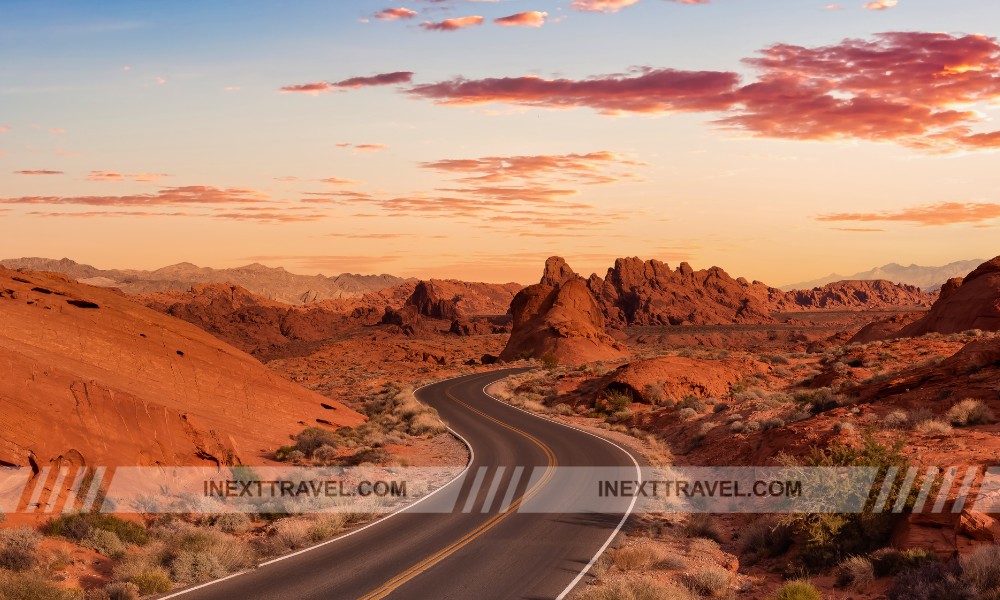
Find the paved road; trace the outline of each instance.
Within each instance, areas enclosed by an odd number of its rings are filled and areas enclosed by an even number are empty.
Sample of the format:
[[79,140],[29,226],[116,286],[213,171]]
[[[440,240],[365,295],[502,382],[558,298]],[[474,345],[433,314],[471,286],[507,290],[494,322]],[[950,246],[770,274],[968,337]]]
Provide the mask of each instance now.
[[[560,478],[552,480],[553,467],[633,466],[633,459],[620,448],[588,434],[541,419],[487,397],[484,387],[519,370],[502,370],[443,381],[417,390],[417,398],[437,409],[449,426],[472,446],[475,455],[468,472],[419,506],[392,516],[360,532],[306,552],[181,595],[182,600],[263,599],[473,599],[514,598],[531,599],[558,598],[616,531],[630,505],[624,498],[614,514],[519,512],[515,509],[537,496],[572,498],[582,492]],[[437,512],[428,503],[449,503]],[[506,499],[508,510],[500,510]]]

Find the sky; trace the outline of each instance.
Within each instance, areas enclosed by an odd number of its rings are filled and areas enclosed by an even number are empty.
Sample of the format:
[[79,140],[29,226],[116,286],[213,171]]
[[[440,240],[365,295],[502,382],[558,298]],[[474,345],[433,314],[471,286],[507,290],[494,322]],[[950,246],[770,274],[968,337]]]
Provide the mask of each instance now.
[[708,267],[775,285],[864,270],[890,262],[933,265],[1000,254],[1000,40],[1000,4],[994,0],[556,0],[452,0],[172,2],[4,0],[0,5],[0,257],[67,257],[102,268],[155,268],[184,261],[220,268],[258,262],[303,274],[372,273],[534,283],[547,256],[563,255],[578,272],[603,274],[617,257],[635,256]]

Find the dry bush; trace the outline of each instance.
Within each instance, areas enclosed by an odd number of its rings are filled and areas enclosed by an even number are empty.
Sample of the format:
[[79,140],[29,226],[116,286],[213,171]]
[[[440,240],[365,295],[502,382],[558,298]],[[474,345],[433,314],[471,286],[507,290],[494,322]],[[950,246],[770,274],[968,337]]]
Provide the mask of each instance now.
[[670,553],[661,556],[653,566],[654,569],[682,571],[689,567],[688,561],[682,556]]
[[324,444],[314,450],[312,454],[313,462],[320,465],[328,465],[335,464],[338,458],[338,452],[336,448],[328,444]]
[[50,581],[39,572],[35,571],[16,573],[0,570],[0,597],[4,600],[79,600],[82,596],[79,590],[72,590],[66,589]]
[[990,592],[1000,592],[1000,545],[980,546],[970,554],[962,558],[961,562],[964,578],[975,587],[978,592],[985,595]]
[[219,578],[227,575],[228,571],[216,555],[208,551],[181,551],[171,562],[171,571],[173,579],[181,583],[192,584]]
[[971,426],[992,423],[994,420],[994,416],[991,410],[981,401],[973,399],[965,399],[953,406],[946,414],[947,420],[953,425],[959,427]]
[[174,522],[154,530],[154,534],[160,542],[150,553],[150,560],[156,564],[169,569],[175,581],[186,583],[200,581],[212,574],[217,573],[221,576],[251,565],[256,559],[256,555],[245,541],[226,534],[215,528],[199,528],[183,522]]
[[741,551],[747,564],[753,564],[764,558],[770,558],[785,554],[792,544],[793,540],[791,529],[775,517],[756,518],[744,528],[740,535]]
[[660,556],[658,552],[653,548],[649,546],[632,546],[634,547],[623,548],[613,551],[610,554],[612,565],[623,571],[640,570],[647,569],[659,560]]
[[580,596],[580,600],[696,600],[696,596],[686,589],[673,584],[659,582],[651,579],[642,579],[630,581],[618,581],[605,585],[595,586],[590,588]]
[[860,556],[853,556],[840,563],[836,569],[835,574],[837,585],[849,587],[862,587],[873,582],[875,578],[874,573],[874,569],[872,563],[868,558]]
[[689,518],[684,527],[684,532],[688,537],[695,538],[704,538],[712,540],[718,543],[722,542],[723,538],[722,534],[715,523],[711,515],[703,513],[694,513]]
[[883,417],[882,424],[887,429],[904,429],[910,425],[910,418],[906,411],[901,410],[897,410],[889,413]]
[[728,594],[733,575],[727,571],[715,568],[704,568],[693,572],[684,574],[680,579],[688,589],[702,596],[713,597],[721,597]]
[[824,600],[819,591],[813,585],[807,581],[801,580],[787,582],[775,592],[768,600]]
[[38,561],[37,554],[37,547],[43,537],[36,530],[26,527],[17,527],[19,528],[0,530],[0,568],[12,571],[25,571],[36,565]]
[[917,424],[914,429],[917,432],[929,435],[948,435],[953,432],[953,428],[949,423],[936,419],[928,419]]
[[110,558],[120,558],[125,552],[126,548],[125,544],[121,541],[115,533],[101,529],[94,529],[82,540],[81,545]]
[[247,514],[238,512],[229,512],[218,515],[214,520],[212,525],[222,531],[229,534],[240,534],[247,533],[252,527],[252,520]]

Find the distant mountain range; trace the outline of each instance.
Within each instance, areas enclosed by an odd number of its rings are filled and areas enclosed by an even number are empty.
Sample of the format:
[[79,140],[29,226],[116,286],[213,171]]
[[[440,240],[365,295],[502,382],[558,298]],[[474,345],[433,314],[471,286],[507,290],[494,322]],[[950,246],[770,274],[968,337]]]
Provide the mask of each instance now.
[[280,267],[274,268],[256,263],[236,268],[218,269],[197,266],[190,263],[180,263],[151,271],[141,270],[103,270],[65,258],[59,260],[43,258],[0,259],[0,264],[8,268],[55,272],[84,283],[101,287],[116,287],[127,293],[136,294],[169,291],[186,291],[195,285],[206,283],[232,283],[243,287],[255,294],[271,300],[292,304],[301,304],[318,300],[355,298],[370,292],[391,288],[412,280],[389,275],[359,275],[347,273],[334,276],[315,275],[311,276],[293,274]]
[[964,277],[985,261],[981,259],[974,259],[953,262],[939,267],[929,267],[912,264],[908,266],[892,263],[866,271],[847,276],[834,273],[819,279],[782,286],[783,290],[799,290],[810,289],[843,280],[875,280],[882,279],[896,283],[914,285],[929,293],[935,293],[947,279],[958,277]]

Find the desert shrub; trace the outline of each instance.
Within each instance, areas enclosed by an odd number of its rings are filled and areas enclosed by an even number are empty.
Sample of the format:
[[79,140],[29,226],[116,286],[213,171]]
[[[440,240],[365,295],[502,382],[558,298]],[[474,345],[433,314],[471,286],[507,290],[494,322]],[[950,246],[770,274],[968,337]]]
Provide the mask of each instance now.
[[638,570],[645,570],[652,566],[659,558],[659,554],[652,548],[648,546],[634,546],[616,550],[610,553],[612,565],[623,571]]
[[177,554],[171,562],[171,573],[175,581],[189,584],[198,583],[225,576],[228,572],[225,566],[220,561],[218,556],[208,551],[184,551]]
[[604,402],[607,407],[608,412],[618,412],[629,408],[634,399],[630,392],[612,389],[606,389],[604,392]]
[[37,531],[27,527],[20,527],[16,528],[0,530],[0,568],[7,569],[11,571],[26,571],[37,564],[37,547],[42,537]]
[[869,555],[869,559],[873,567],[875,577],[883,577],[897,574],[920,567],[928,563],[937,562],[937,556],[931,551],[920,548],[913,548],[903,551],[889,547],[876,550]]
[[323,444],[312,452],[313,461],[318,464],[325,465],[336,464],[338,452],[335,447],[327,444]]
[[981,401],[973,399],[965,399],[953,406],[946,414],[947,420],[953,425],[959,427],[971,426],[992,423],[994,420],[994,416],[991,410]]
[[295,517],[282,519],[274,523],[272,531],[272,538],[280,551],[300,549],[312,541],[310,535],[311,523],[305,518]]
[[684,527],[684,532],[688,537],[697,538],[704,538],[712,540],[718,543],[722,543],[723,537],[711,515],[703,513],[693,513],[689,518]]
[[618,411],[617,411],[606,417],[606,421],[610,423],[617,423],[623,421],[629,420],[633,415],[632,411],[628,408]]
[[77,542],[81,542],[95,529],[107,531],[115,534],[120,541],[128,545],[145,545],[149,540],[149,535],[145,527],[138,523],[102,513],[79,513],[57,517],[47,522],[44,528],[47,535],[62,536]]
[[822,600],[822,595],[809,581],[797,580],[786,583],[782,586],[771,596],[769,600]]
[[761,357],[765,362],[772,364],[778,364],[785,365],[790,364],[790,361],[782,355],[772,354],[766,354]]
[[755,520],[746,526],[740,535],[741,549],[744,561],[748,564],[753,564],[762,559],[775,557],[783,554],[788,551],[793,541],[791,529],[786,525],[773,518],[764,518]]
[[649,404],[657,405],[661,404],[665,398],[664,390],[662,385],[656,385],[649,383],[644,386],[643,391],[643,397]]
[[101,529],[93,529],[81,543],[84,547],[89,548],[105,556],[112,558],[119,558],[124,554],[126,547],[116,534],[110,531]]
[[835,424],[833,429],[835,433],[847,435],[851,434],[856,433],[857,429],[855,425],[848,421],[842,421]]
[[750,420],[745,423],[743,429],[743,433],[758,433],[761,429],[761,423],[756,420]]
[[840,563],[835,570],[836,585],[843,586],[857,587],[866,585],[874,581],[874,571],[872,563],[868,558],[857,556],[853,556]]
[[687,569],[689,565],[688,561],[682,556],[670,553],[663,555],[654,563],[653,568],[658,569],[675,570],[679,571]]
[[734,433],[740,433],[744,431],[745,427],[744,422],[740,420],[736,420],[729,424],[730,431]]
[[552,412],[557,415],[567,416],[575,413],[572,408],[567,404],[563,403],[559,403],[552,407]]
[[161,594],[171,591],[173,585],[167,573],[161,569],[153,569],[136,574],[126,582],[135,585],[141,595]]
[[252,524],[252,520],[247,514],[238,512],[228,512],[218,515],[214,520],[212,525],[225,533],[234,534],[242,534],[250,531]]
[[729,403],[723,402],[719,402],[713,405],[712,409],[714,413],[719,413],[727,411],[730,407]]
[[675,408],[679,410],[687,409],[691,409],[698,413],[704,413],[709,408],[705,401],[698,397],[693,395],[689,395],[676,404]]
[[919,422],[915,427],[915,431],[929,435],[947,435],[951,434],[953,430],[952,426],[948,423],[938,419],[930,419]]
[[436,413],[422,412],[413,416],[410,421],[408,428],[408,432],[412,435],[419,436],[433,435],[445,432],[447,428],[439,418]]
[[731,580],[731,574],[724,570],[713,568],[706,568],[682,575],[681,580],[684,585],[697,594],[710,597],[718,597],[723,595],[728,591]]
[[[840,494],[853,494],[865,502],[865,510],[856,514],[823,512],[788,515],[783,522],[792,527],[794,532],[802,536],[804,543],[798,558],[807,572],[821,571],[853,555],[865,555],[887,543],[893,526],[900,517],[898,513],[873,511],[874,500],[882,489],[880,484],[869,489],[839,490]],[[881,443],[871,431],[861,435],[860,446],[850,445],[836,441],[826,448],[813,448],[804,461],[806,466],[821,467],[855,466],[876,468],[879,481],[884,478],[889,468],[894,467],[899,471],[890,486],[888,504],[893,507],[897,501],[908,464],[902,452],[903,440],[899,439],[887,446]],[[911,506],[916,497],[916,490],[911,489],[903,504]],[[787,457],[778,457],[787,466],[795,462]]]
[[962,578],[957,563],[947,564],[936,561],[926,563],[914,568],[903,571],[895,577],[892,587],[888,590],[886,595],[889,600],[973,600],[976,596],[975,592],[970,584]]
[[844,403],[843,399],[836,394],[829,388],[824,388],[813,390],[798,392],[793,396],[794,400],[798,402],[806,405],[813,414],[817,414],[840,406]]
[[103,589],[101,597],[107,600],[138,600],[141,593],[138,587],[134,584],[127,582],[112,582]]
[[310,457],[314,451],[324,446],[336,447],[338,445],[342,445],[340,436],[335,432],[325,429],[317,427],[309,427],[298,434],[295,438],[296,442],[295,449]]
[[306,535],[311,542],[318,542],[323,541],[331,537],[344,527],[347,521],[347,516],[339,512],[326,512],[312,515],[308,518],[309,525],[306,531]]
[[70,590],[50,581],[37,571],[18,573],[0,570],[0,597],[4,600],[78,600],[83,596],[78,590]]
[[686,589],[670,583],[665,583],[650,579],[642,579],[630,581],[618,581],[605,585],[595,586],[590,588],[580,596],[581,600],[696,600],[696,596]]
[[777,428],[783,427],[785,423],[782,419],[778,418],[769,418],[764,420],[760,424],[762,429],[766,431]]
[[682,408],[678,413],[678,417],[683,420],[689,420],[694,418],[698,416],[698,412],[692,408]]
[[905,429],[910,423],[910,417],[904,410],[897,410],[889,413],[883,418],[882,423],[885,428],[890,429]]
[[981,594],[985,594],[989,592],[1000,592],[1000,546],[994,545],[977,547],[973,552],[962,559],[961,564],[965,579]]
[[364,464],[382,464],[392,459],[391,455],[385,450],[381,448],[362,448],[349,457],[345,458],[345,463],[349,466],[356,466]]
[[252,563],[256,557],[248,544],[244,541],[226,534],[214,528],[198,528],[182,522],[174,522],[154,530],[154,534],[162,543],[164,549],[158,561],[169,569],[175,580],[186,583],[195,581],[191,579],[182,579],[178,574],[188,577],[211,570],[217,562],[221,566],[223,571],[235,571]]
[[3,523],[6,519],[6,517],[5,513],[1,512],[0,513],[0,523]]

